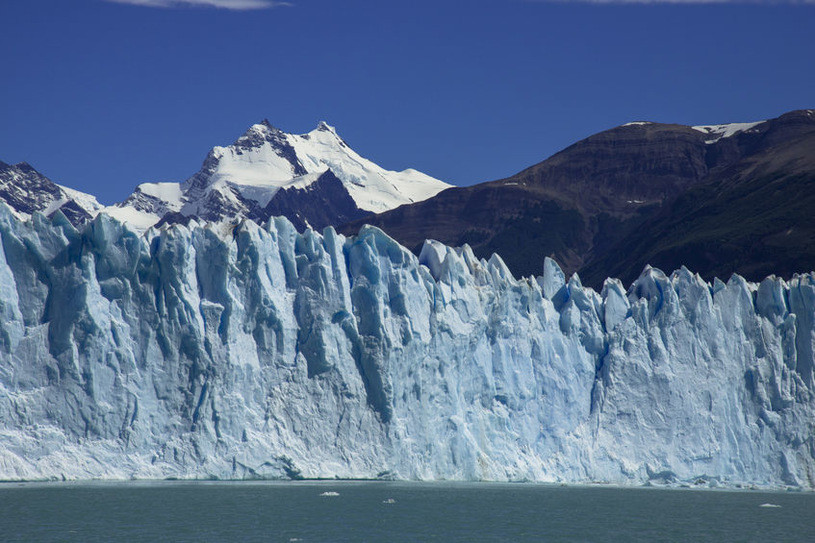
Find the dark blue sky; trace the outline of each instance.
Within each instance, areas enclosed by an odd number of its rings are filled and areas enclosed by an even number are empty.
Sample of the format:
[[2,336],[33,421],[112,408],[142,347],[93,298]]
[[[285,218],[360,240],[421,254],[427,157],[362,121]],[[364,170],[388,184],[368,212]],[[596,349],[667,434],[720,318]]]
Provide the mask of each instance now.
[[251,124],[265,118],[288,132],[307,132],[321,120],[329,121],[357,152],[392,170],[413,167],[458,185],[508,176],[593,133],[634,119],[697,124],[761,120],[794,109],[815,107],[815,4],[607,5],[535,2],[522,0],[414,1],[294,0],[295,6],[253,11],[151,8],[92,0],[1,0],[0,161],[27,161],[59,183],[97,194],[105,204],[125,198],[139,181],[181,181],[198,169],[210,146],[231,143]]

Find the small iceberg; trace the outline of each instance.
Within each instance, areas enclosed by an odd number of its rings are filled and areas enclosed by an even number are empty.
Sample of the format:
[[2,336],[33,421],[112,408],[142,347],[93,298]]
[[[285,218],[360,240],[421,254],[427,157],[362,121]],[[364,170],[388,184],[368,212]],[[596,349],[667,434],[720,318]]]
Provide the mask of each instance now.
[[766,508],[781,508],[782,506],[776,504],[768,503],[762,503],[764,504],[760,504],[759,507]]
[[320,494],[321,497],[336,497],[340,495],[338,492],[332,491],[327,491]]
[[387,504],[392,504],[396,503],[396,500],[392,498],[389,498],[385,500],[384,499],[382,503]]

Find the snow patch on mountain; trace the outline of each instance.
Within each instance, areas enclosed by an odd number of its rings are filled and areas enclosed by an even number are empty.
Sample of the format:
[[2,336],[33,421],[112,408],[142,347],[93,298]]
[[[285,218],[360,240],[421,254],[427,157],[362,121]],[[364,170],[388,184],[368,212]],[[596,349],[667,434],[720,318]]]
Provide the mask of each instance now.
[[136,189],[126,200],[119,204],[106,207],[104,211],[109,215],[141,231],[146,230],[157,223],[168,213],[180,211],[184,204],[183,192],[179,183],[167,182],[163,183],[142,183]]
[[164,182],[162,183],[145,183],[139,185],[139,190],[143,193],[154,198],[168,202],[180,203],[183,197],[183,193],[180,183]]
[[88,213],[92,217],[94,217],[106,207],[100,204],[95,196],[62,185],[58,185],[61,190],[65,193],[66,199],[74,201],[77,205]]
[[321,172],[330,168],[344,184],[360,209],[377,213],[389,210],[404,204],[422,201],[452,186],[412,169],[408,169],[398,172],[385,170],[376,164],[362,157],[352,150],[337,133],[336,129],[322,121],[316,129],[304,135],[287,135],[288,140],[306,171],[310,173]]
[[747,132],[767,121],[759,121],[750,123],[736,123],[717,125],[708,125],[692,126],[693,129],[711,136],[711,139],[705,140],[709,144],[714,143],[724,138],[727,138],[743,132]]

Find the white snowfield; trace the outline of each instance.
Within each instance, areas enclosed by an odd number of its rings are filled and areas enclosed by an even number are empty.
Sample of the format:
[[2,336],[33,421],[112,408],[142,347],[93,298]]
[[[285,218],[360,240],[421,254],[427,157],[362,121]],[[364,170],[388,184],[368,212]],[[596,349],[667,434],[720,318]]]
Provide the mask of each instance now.
[[154,225],[169,211],[212,220],[246,218],[250,213],[249,205],[266,206],[280,188],[305,188],[329,169],[336,175],[360,209],[377,213],[389,210],[405,204],[424,200],[451,186],[416,170],[389,171],[362,157],[349,147],[332,126],[321,122],[315,130],[303,135],[287,134],[266,123],[255,124],[232,145],[212,149],[199,172],[183,183],[147,183],[140,185],[131,197],[121,203],[106,209],[109,214],[143,231]]
[[693,129],[711,136],[712,138],[705,141],[708,144],[714,143],[724,138],[731,137],[739,133],[747,132],[767,121],[759,121],[748,123],[734,123],[718,125],[708,125],[692,126]]
[[[65,195],[64,200],[60,204],[72,199],[77,205],[92,217],[99,213],[105,207],[97,201],[95,196],[65,186],[59,185],[59,187]],[[52,210],[43,211],[43,214],[49,215],[51,211]],[[53,208],[58,210],[59,206],[58,205]]]
[[787,486],[815,487],[813,351],[815,347],[815,273],[751,284],[737,276],[710,284],[683,268],[668,276],[651,267],[626,291],[618,280],[608,280],[600,293],[565,278],[553,260],[545,260],[542,277],[515,279],[497,255],[487,261],[476,259],[469,248],[453,249],[428,241],[418,258],[374,227],[364,227],[357,238],[345,238],[331,230],[298,232],[283,218],[259,226],[247,220],[233,229],[178,225],[141,235],[103,213],[78,232],[59,214],[51,221],[38,214],[23,223],[0,204],[0,479],[372,477],[422,479]]

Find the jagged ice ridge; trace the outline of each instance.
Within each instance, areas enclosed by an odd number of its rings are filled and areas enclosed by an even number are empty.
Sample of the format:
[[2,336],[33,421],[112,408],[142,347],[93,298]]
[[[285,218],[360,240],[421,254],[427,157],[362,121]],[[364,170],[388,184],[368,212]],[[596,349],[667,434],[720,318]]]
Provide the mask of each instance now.
[[50,220],[38,213],[25,223],[0,204],[0,479],[333,477],[639,483],[647,482],[815,486],[813,351],[815,343],[815,273],[751,284],[738,276],[708,284],[684,268],[669,276],[649,267],[628,290],[611,278],[597,294],[547,260],[541,277],[514,279],[499,257],[478,261],[468,248],[453,249],[428,241],[418,258],[374,227],[365,227],[356,238],[344,238],[331,229],[298,233],[286,219],[276,218],[261,227],[248,220],[235,227],[190,224],[139,233],[102,213],[79,231],[59,212]]

